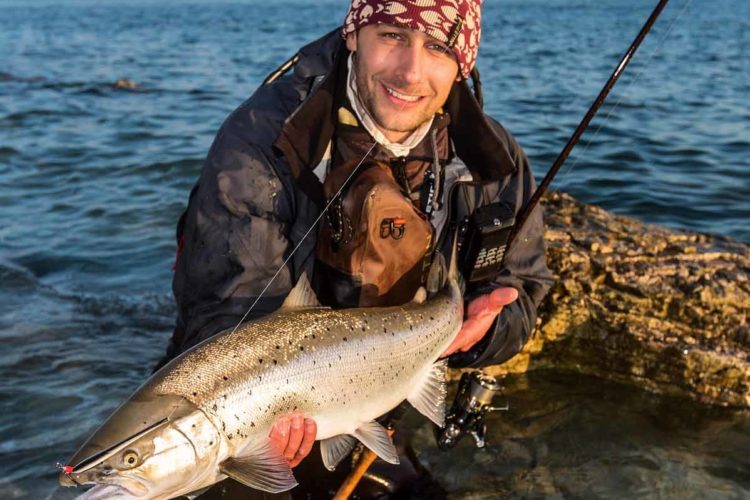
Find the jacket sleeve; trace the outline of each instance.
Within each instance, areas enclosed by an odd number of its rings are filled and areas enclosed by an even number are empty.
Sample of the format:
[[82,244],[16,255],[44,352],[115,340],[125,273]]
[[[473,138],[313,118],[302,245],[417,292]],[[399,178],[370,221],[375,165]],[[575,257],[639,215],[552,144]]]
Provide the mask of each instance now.
[[197,343],[223,330],[237,325],[269,283],[274,280],[245,319],[258,318],[276,309],[291,288],[290,271],[283,261],[290,243],[287,236],[291,207],[287,192],[283,187],[263,149],[250,143],[240,135],[246,125],[241,107],[222,126],[209,152],[198,182],[192,192],[178,231],[182,249],[176,262],[172,286],[177,308],[177,324],[162,364]]
[[[547,266],[542,207],[538,205],[506,254],[504,267],[500,275],[489,284],[466,292],[466,301],[500,287],[515,287],[518,291],[518,299],[504,308],[485,336],[469,351],[449,356],[449,364],[454,367],[478,367],[502,363],[510,359],[522,349],[528,340],[535,326],[538,307],[555,280]],[[492,202],[502,201],[513,208],[517,216],[534,193],[536,185],[527,157],[520,146],[510,134],[496,122],[492,121],[499,135],[504,139],[517,168],[516,172]]]

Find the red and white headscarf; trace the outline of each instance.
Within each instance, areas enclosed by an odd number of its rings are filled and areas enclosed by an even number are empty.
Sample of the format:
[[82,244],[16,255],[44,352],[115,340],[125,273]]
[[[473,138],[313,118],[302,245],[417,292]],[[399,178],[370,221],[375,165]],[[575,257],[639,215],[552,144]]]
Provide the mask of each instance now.
[[462,77],[467,78],[476,61],[481,32],[481,0],[353,0],[344,22],[343,36],[356,31],[363,26],[384,23],[410,28],[424,33],[448,45],[455,53]]

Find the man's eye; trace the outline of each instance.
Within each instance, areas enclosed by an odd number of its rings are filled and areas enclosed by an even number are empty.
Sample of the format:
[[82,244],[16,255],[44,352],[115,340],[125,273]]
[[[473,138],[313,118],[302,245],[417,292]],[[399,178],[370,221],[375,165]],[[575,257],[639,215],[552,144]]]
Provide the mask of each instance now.
[[437,44],[432,44],[430,47],[431,50],[438,52],[442,54],[446,54],[447,55],[451,53],[451,49],[443,45]]
[[401,40],[402,38],[400,34],[392,32],[386,32],[381,34],[382,37],[397,40]]

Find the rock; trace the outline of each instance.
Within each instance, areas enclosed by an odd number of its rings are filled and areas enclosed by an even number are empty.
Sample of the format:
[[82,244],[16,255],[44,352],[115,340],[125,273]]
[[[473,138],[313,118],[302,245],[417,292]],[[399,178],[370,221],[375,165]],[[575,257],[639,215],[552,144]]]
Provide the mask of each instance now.
[[563,193],[550,193],[545,201],[549,266],[559,277],[540,310],[537,330],[522,352],[506,363],[488,370],[496,375],[542,369],[568,370],[633,384],[658,393],[684,395],[703,403],[750,408],[750,247],[724,237],[673,230],[641,223],[631,218],[610,214],[598,207],[586,205]]

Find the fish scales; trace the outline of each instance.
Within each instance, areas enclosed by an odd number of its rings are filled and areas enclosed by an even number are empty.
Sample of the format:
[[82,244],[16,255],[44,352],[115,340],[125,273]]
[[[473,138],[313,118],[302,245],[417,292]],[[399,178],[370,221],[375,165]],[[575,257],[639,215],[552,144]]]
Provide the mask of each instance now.
[[[368,312],[324,309],[291,312],[280,311],[256,322],[245,325],[195,349],[185,356],[160,380],[154,380],[156,392],[167,394],[180,394],[217,420],[233,447],[242,447],[245,438],[270,427],[278,415],[299,411],[317,421],[319,439],[352,432],[362,423],[373,418],[406,398],[415,378],[423,374],[425,365],[434,359],[452,338],[458,317],[450,306],[450,299],[438,297],[424,304],[411,303],[397,308],[370,308]],[[349,428],[341,429],[338,421],[350,421]]]

